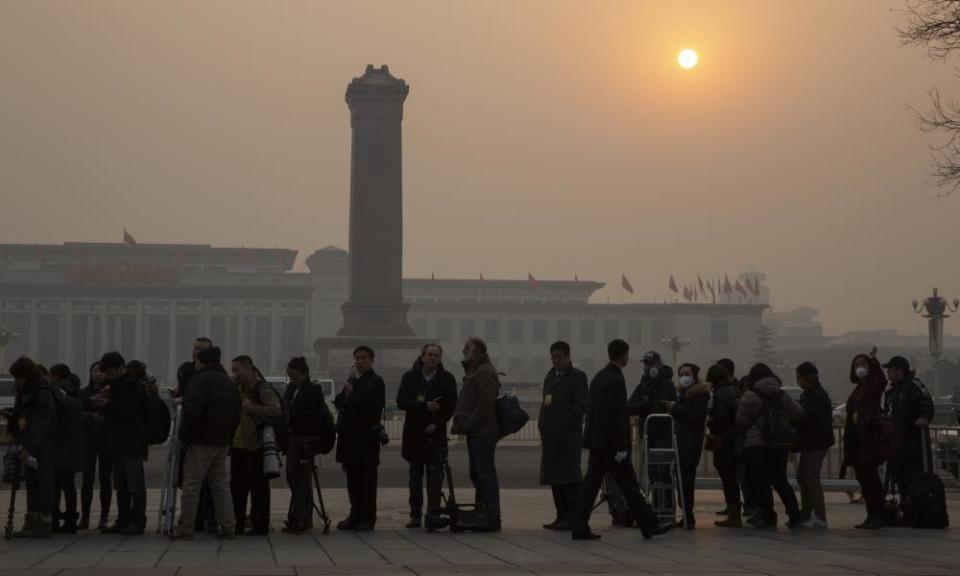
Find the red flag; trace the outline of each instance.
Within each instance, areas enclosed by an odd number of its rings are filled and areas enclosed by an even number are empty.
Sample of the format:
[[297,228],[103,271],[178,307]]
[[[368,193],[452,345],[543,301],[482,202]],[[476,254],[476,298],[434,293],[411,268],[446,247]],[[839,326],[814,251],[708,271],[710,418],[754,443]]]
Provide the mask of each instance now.
[[689,302],[692,298],[690,287],[684,286],[683,293],[683,298]]
[[579,280],[577,274],[575,274],[574,279],[575,282],[579,282]]
[[678,287],[673,276],[671,274],[669,281],[669,286],[668,284],[669,289],[675,293],[678,293]]
[[715,289],[711,281],[709,279],[707,283],[707,288],[708,288],[711,294],[712,302],[716,304],[716,294]]
[[747,294],[746,290],[739,280],[736,280],[736,286],[735,288],[737,292],[738,292],[746,298]]
[[634,290],[632,286],[626,276],[622,274],[621,284],[623,289],[629,293],[633,294]]
[[760,294],[760,290],[759,277],[755,277],[754,280],[753,286],[751,290],[755,296],[759,296]]
[[124,228],[123,231],[123,243],[129,245],[136,245],[137,243],[133,236]]
[[431,280],[436,280],[435,274],[432,270],[431,275]]
[[483,282],[485,280],[481,270],[481,272],[479,274],[479,278],[480,282]]
[[540,283],[532,274],[528,272],[528,284],[530,288],[535,289],[539,289],[540,287]]
[[706,297],[706,293],[704,283],[700,275],[698,273],[697,277],[699,286],[699,290],[702,295]]
[[728,294],[733,290],[732,286],[729,281],[729,278],[726,274],[723,287],[723,291]]

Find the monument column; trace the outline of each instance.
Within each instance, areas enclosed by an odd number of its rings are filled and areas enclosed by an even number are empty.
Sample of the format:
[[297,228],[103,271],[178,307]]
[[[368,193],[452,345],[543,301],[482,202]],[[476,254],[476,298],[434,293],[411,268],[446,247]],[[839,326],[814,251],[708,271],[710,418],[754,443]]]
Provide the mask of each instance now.
[[346,101],[350,109],[352,131],[349,248],[349,298],[342,308],[344,323],[338,334],[342,336],[370,336],[387,337],[410,336],[414,334],[407,321],[408,306],[403,303],[401,287],[403,257],[402,190],[402,131],[403,104],[410,88],[405,82],[391,75],[387,66],[378,68],[368,65],[363,76],[353,79],[346,90]]

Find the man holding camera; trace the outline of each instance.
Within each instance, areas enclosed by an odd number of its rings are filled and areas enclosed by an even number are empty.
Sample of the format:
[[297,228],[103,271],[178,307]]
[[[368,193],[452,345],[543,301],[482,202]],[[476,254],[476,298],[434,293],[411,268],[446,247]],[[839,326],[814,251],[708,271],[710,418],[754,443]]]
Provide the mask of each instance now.
[[402,457],[409,463],[410,521],[406,528],[420,528],[423,499],[424,472],[426,469],[427,489],[427,528],[439,528],[439,513],[443,475],[443,463],[446,452],[446,424],[452,416],[456,405],[457,387],[455,377],[442,367],[442,349],[439,344],[431,343],[424,346],[412,369],[403,376],[397,398],[398,408],[406,412],[403,432]]
[[346,475],[350,509],[350,515],[336,526],[340,530],[370,531],[374,529],[376,518],[377,479],[379,462],[380,448],[389,441],[381,422],[385,403],[385,385],[383,379],[373,371],[374,352],[370,347],[362,345],[353,350],[354,370],[341,392],[336,396],[334,403],[339,412],[338,425],[338,440],[335,460],[341,464]]

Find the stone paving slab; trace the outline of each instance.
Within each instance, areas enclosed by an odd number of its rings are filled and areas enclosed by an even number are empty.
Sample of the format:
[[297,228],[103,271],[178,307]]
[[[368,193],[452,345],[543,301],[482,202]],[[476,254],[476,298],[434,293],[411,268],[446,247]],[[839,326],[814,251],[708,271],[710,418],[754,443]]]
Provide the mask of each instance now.
[[[202,534],[192,541],[175,541],[150,533],[135,538],[89,532],[37,541],[0,541],[0,576],[15,576],[28,573],[34,576],[194,576],[217,575],[262,576],[327,576],[375,574],[418,576],[517,574],[553,576],[565,574],[722,575],[726,574],[778,576],[960,575],[960,530],[929,531],[905,529],[861,531],[850,528],[862,519],[864,506],[847,504],[843,495],[828,495],[830,531],[789,531],[723,530],[712,526],[722,496],[717,492],[698,493],[698,530],[679,531],[644,542],[636,530],[611,528],[606,513],[596,513],[591,524],[605,537],[599,542],[573,542],[568,534],[542,530],[539,524],[552,519],[552,500],[547,490],[504,490],[505,530],[497,534],[456,534],[404,529],[406,490],[382,490],[377,531],[369,533],[322,532],[318,529],[307,535],[290,535],[277,531],[266,537],[242,537],[227,542]],[[346,513],[345,490],[327,490],[324,495],[335,521]],[[288,502],[285,491],[277,490],[272,493],[272,525],[279,527]],[[952,517],[960,520],[960,494],[949,494]],[[156,505],[156,494],[150,493],[151,507]]]

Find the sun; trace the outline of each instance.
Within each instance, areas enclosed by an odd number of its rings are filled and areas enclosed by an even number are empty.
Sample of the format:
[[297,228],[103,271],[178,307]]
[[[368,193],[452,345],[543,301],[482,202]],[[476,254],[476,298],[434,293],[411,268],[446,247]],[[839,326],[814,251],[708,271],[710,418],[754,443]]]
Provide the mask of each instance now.
[[692,69],[697,66],[699,58],[697,52],[689,47],[681,51],[678,55],[677,60],[680,66],[685,69]]

